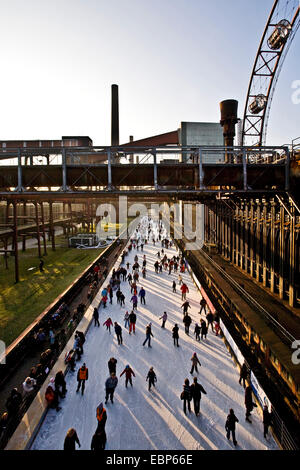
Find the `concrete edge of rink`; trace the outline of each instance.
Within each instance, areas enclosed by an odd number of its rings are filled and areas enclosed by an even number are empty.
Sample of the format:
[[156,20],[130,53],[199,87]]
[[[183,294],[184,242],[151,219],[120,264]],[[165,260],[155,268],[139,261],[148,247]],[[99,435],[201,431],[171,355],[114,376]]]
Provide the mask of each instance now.
[[[51,377],[55,377],[56,373],[61,370],[66,374],[67,370],[67,367],[64,361],[66,353],[72,349],[74,342],[76,330],[81,330],[85,335],[92,323],[94,307],[99,306],[101,299],[101,288],[105,281],[100,286],[96,295],[92,302],[87,309],[83,317],[54,365],[26,413],[25,414],[5,448],[5,450],[30,450],[31,447],[48,412],[48,407],[45,400],[45,392]],[[121,261],[121,254],[120,254],[111,269],[106,279],[110,277],[114,267]],[[129,240],[124,248],[125,249],[129,243]]]

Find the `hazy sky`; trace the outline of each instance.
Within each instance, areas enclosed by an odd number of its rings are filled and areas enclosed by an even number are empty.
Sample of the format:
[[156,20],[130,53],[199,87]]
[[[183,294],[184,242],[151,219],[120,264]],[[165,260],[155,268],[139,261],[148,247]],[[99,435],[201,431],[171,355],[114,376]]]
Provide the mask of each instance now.
[[[0,0],[0,55],[1,59],[0,92],[0,139],[58,139],[63,135],[89,135],[96,145],[110,145],[110,125],[111,83],[119,84],[120,124],[120,143],[128,142],[130,134],[137,139],[177,129],[182,121],[196,121],[215,122],[220,120],[219,101],[232,98],[239,100],[239,116],[242,118],[249,80],[259,42],[274,0],[29,0]],[[267,143],[274,145],[288,143],[294,138],[300,136],[300,104],[292,103],[292,83],[300,78],[300,30],[291,46],[278,82],[271,110]]]

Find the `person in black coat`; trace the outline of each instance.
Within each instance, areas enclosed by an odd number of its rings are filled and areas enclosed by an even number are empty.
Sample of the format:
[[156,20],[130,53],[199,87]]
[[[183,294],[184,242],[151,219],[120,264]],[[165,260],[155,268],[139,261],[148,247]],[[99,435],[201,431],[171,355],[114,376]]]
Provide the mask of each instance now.
[[143,346],[145,345],[148,340],[148,347],[152,347],[151,344],[151,336],[154,337],[151,330],[151,325],[153,324],[149,323],[146,327],[146,338],[144,342],[143,341]]
[[115,332],[117,336],[118,343],[119,345],[122,344],[122,329],[120,325],[116,322],[114,324]]
[[55,390],[58,395],[62,398],[65,398],[65,396],[67,392],[66,386],[66,382],[64,376],[63,371],[58,371],[55,377]]
[[135,335],[135,326],[137,317],[134,311],[132,310],[129,316],[129,333],[130,335],[132,330]]
[[265,405],[263,411],[263,416],[264,434],[264,438],[266,438],[268,433],[268,429],[269,427],[272,423],[272,413],[268,411],[268,407],[269,406]]
[[244,363],[241,368],[240,371],[240,377],[239,382],[240,386],[242,381],[243,381],[243,386],[245,390],[246,387],[245,380],[247,379],[248,375],[248,370],[246,364]]
[[100,326],[99,319],[99,313],[97,308],[95,306],[93,313],[94,322],[94,326],[98,326],[98,327]]
[[151,368],[150,366],[146,380],[147,381],[148,379],[148,390],[150,391],[152,384],[155,388],[155,383],[157,380],[156,374],[155,373],[152,366]]
[[245,419],[250,423],[252,423],[252,422],[249,418],[253,409],[252,390],[251,386],[249,385],[248,385],[245,390],[245,399],[246,415]]
[[183,401],[183,410],[186,415],[186,405],[188,405],[188,409],[190,413],[191,412],[191,408],[190,403],[192,398],[191,389],[189,384],[189,380],[187,377],[184,382],[182,394],[181,392],[181,398]]
[[117,361],[113,356],[108,362],[108,366],[110,374],[114,373],[115,375],[116,373],[116,367]]
[[178,348],[179,346],[178,342],[179,336],[179,332],[178,334],[179,328],[177,324],[175,324],[174,328],[172,330],[172,336],[174,340],[174,347],[176,344]]
[[69,451],[75,451],[76,449],[76,442],[80,448],[81,446],[81,445],[75,429],[74,428],[70,428],[67,433],[65,438],[64,445],[64,450]]
[[200,413],[200,408],[201,392],[205,394],[206,394],[206,392],[202,386],[202,385],[197,382],[197,377],[194,377],[193,382],[193,383],[190,387],[192,397],[194,404],[194,411],[196,416],[198,416]]
[[96,451],[106,450],[105,449],[105,448],[107,440],[106,434],[104,429],[99,429],[101,430],[96,430],[96,431],[92,438],[91,445],[91,450]]
[[235,424],[239,421],[235,415],[233,409],[230,409],[225,425],[225,428],[227,432],[227,439],[230,440],[230,432],[232,433],[232,437],[234,445],[238,445],[237,444],[235,433]]
[[13,388],[15,389],[12,389],[10,394],[6,401],[6,408],[10,417],[15,415],[18,413],[22,400],[22,393],[18,392],[17,388]]
[[205,321],[203,320],[201,320],[201,340],[202,340],[204,336],[206,340],[206,337],[208,329]]
[[189,328],[192,322],[192,320],[190,316],[189,315],[185,315],[183,319],[183,322],[185,326],[185,332],[188,336],[189,334]]
[[200,326],[196,323],[194,331],[194,333],[196,336],[196,341],[200,341],[200,334],[201,330]]

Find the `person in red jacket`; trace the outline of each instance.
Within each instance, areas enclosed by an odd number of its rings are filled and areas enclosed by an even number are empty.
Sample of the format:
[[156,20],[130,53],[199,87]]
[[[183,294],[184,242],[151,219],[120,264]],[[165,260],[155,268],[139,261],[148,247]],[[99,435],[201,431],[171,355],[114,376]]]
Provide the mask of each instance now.
[[189,292],[188,286],[184,283],[183,283],[180,289],[181,289],[182,295],[182,300],[185,300],[186,298],[186,293],[190,293]]
[[110,317],[102,324],[105,325],[106,325],[107,329],[111,334],[111,330],[110,327],[114,325],[113,324],[111,319]]
[[123,371],[120,375],[120,378],[125,372],[125,385],[126,389],[129,381],[132,387],[132,374],[135,378],[135,374],[128,364]]

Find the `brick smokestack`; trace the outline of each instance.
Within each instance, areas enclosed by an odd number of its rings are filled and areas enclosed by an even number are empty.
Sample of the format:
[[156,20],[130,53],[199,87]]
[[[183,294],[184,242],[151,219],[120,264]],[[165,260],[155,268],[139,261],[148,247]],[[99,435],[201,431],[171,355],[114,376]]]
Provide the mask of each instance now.
[[111,146],[119,146],[119,108],[118,89],[118,85],[114,84],[111,87],[112,92],[111,113]]

